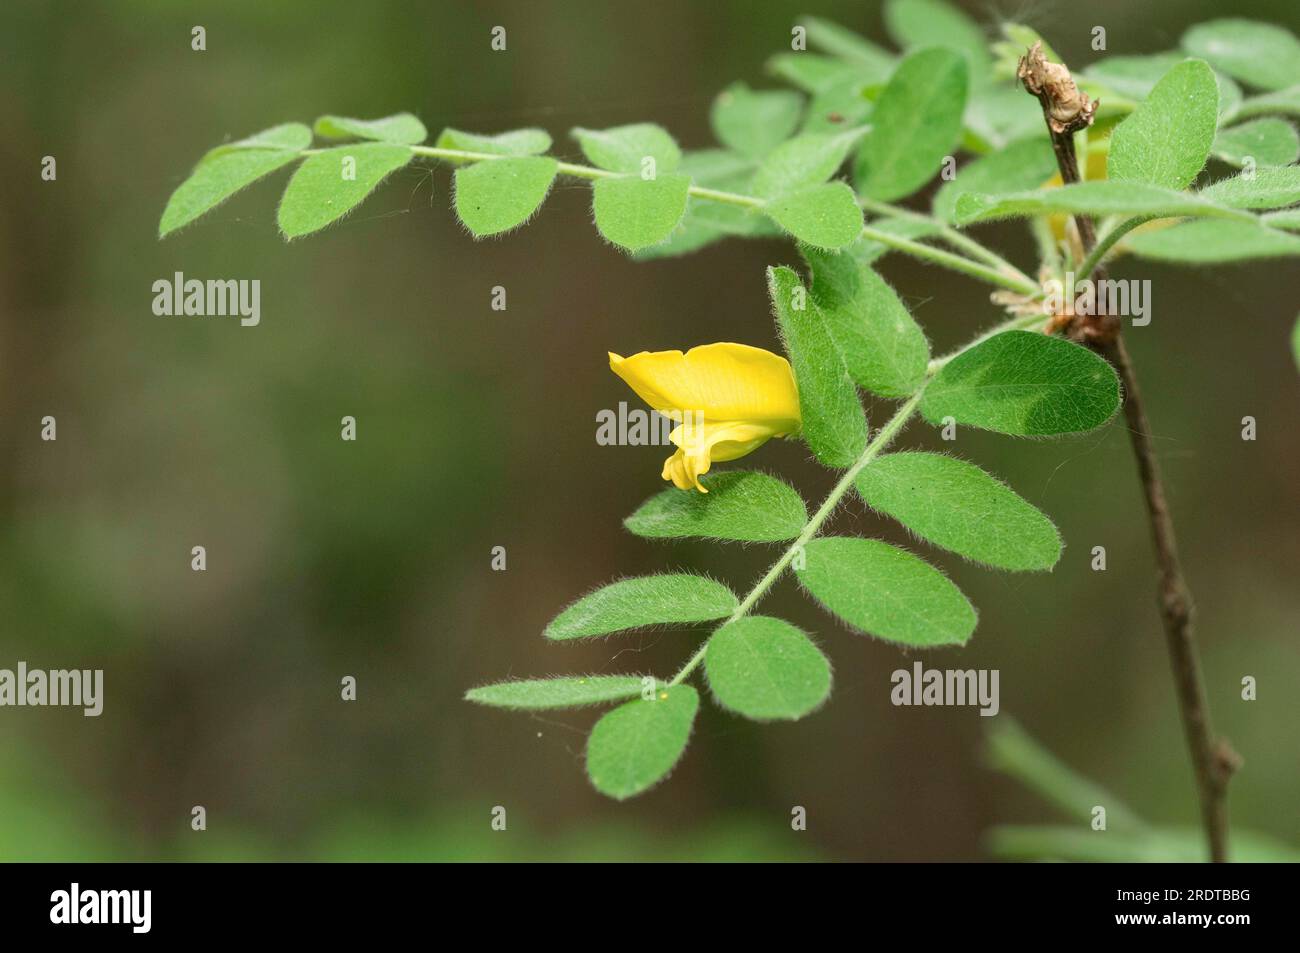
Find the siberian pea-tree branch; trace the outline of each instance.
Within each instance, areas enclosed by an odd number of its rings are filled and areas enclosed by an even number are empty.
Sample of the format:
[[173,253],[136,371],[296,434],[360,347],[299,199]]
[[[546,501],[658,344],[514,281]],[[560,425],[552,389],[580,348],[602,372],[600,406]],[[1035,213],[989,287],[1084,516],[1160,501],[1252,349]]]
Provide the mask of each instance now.
[[[863,237],[929,262],[967,275],[990,284],[1029,296],[1041,295],[1041,289],[1027,276],[974,241],[950,229],[967,247],[978,246],[987,264],[917,241],[894,235],[867,225],[861,231]],[[762,198],[691,185],[688,193],[696,199],[752,209],[762,208],[765,202]],[[501,155],[425,146],[411,146],[412,151],[417,155],[454,163],[490,161],[509,157]],[[559,162],[558,174],[587,181],[621,177],[619,173],[579,164]],[[903,210],[895,208],[891,214],[897,214]],[[305,150],[305,155],[319,150]]]
[[[1228,861],[1227,784],[1240,759],[1226,742],[1213,734],[1192,624],[1192,600],[1181,566],[1173,523],[1135,370],[1122,337],[1118,316],[1106,314],[1098,316],[1074,315],[1068,333],[1108,360],[1115,368],[1123,385],[1124,411],[1147,511],[1157,561],[1159,606],[1185,735],[1192,759],[1211,862]],[[1039,97],[1064,184],[1081,181],[1072,133],[1091,124],[1094,105],[1078,92],[1064,65],[1047,63],[1037,43],[1020,62],[1019,74],[1028,92]],[[1100,279],[1106,277],[1102,259],[1115,242],[1145,220],[1133,217],[1110,227],[1100,243],[1088,216],[1075,216],[1084,255],[1080,268],[1083,277],[1093,273]]]
[[[885,450],[915,414],[923,396],[926,384],[949,361],[997,333],[1044,324],[1047,319],[1041,315],[1029,315],[1010,320],[973,339],[961,348],[930,362],[925,380],[915,393],[903,403],[867,444],[862,454],[845,472],[805,525],[798,536],[748,593],[725,622],[733,622],[745,616],[763,599],[789,566],[799,551],[818,534],[826,521],[837,508],[860,472]],[[671,680],[670,685],[680,684],[701,664],[707,652],[710,635]]]

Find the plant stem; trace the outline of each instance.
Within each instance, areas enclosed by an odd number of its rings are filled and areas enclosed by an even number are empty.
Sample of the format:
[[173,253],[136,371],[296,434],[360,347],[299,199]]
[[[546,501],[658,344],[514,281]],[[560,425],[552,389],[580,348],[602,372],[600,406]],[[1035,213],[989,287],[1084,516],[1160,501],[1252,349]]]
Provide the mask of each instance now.
[[955,248],[961,250],[1006,274],[1010,278],[1017,279],[1027,285],[1033,284],[1031,278],[1007,260],[980,243],[935,217],[889,203],[879,201],[859,195],[858,204],[866,210],[890,217],[924,222],[936,228],[938,235]]
[[[812,540],[852,486],[857,475],[888,446],[906,424],[918,407],[924,391],[924,385],[900,407],[868,443],[861,455],[845,472],[804,527],[801,533],[744,598],[724,625],[744,617],[769,591],[802,548]],[[671,680],[668,685],[678,685],[693,672],[703,660],[712,637],[710,636]]]
[[1125,235],[1140,225],[1151,220],[1150,216],[1129,218],[1109,228],[1095,246],[1088,250],[1085,258],[1080,265],[1076,280],[1082,280],[1094,271],[1100,269],[1102,260],[1106,253]]
[[[1136,375],[1121,335],[1117,316],[1107,315],[1098,323],[1076,316],[1071,333],[1114,365],[1123,386],[1125,417],[1143,491],[1158,569],[1159,604],[1185,734],[1193,763],[1210,860],[1224,863],[1228,858],[1228,819],[1226,795],[1228,781],[1239,760],[1226,741],[1214,738],[1192,625],[1192,602],[1179,559],[1174,528]],[[1053,121],[1054,99],[1062,88],[1074,90],[1073,80],[1036,90],[1027,80],[1026,89],[1039,96],[1064,185],[1080,182],[1072,129],[1059,131]],[[1080,272],[1106,276],[1100,259],[1114,242],[1141,221],[1132,218],[1110,229],[1102,245],[1098,244],[1090,217],[1075,215],[1084,255]],[[1079,121],[1084,127],[1092,122],[1092,112],[1085,109]],[[1039,50],[1036,44],[1025,59],[1033,59]]]
[[1117,336],[1111,343],[1096,349],[1117,368],[1125,393],[1124,410],[1146,504],[1159,573],[1159,603],[1186,739],[1190,750],[1199,791],[1202,818],[1212,862],[1227,862],[1229,821],[1226,798],[1228,780],[1240,761],[1229,745],[1213,734],[1193,627],[1193,605],[1180,563],[1174,528],[1136,376],[1122,337]]
[[[1000,258],[996,268],[941,249],[864,225],[861,235],[889,247],[991,284],[1027,295],[1041,295],[1041,289],[1028,277]],[[763,198],[691,185],[687,193],[696,199],[746,208],[760,209],[767,203]],[[500,160],[511,156],[425,146],[410,146],[416,155],[457,163]],[[589,181],[620,177],[624,174],[583,165],[559,162],[558,174]],[[320,150],[304,150],[303,154],[311,154]],[[979,244],[967,239],[971,245]],[[978,246],[989,255],[993,254]]]

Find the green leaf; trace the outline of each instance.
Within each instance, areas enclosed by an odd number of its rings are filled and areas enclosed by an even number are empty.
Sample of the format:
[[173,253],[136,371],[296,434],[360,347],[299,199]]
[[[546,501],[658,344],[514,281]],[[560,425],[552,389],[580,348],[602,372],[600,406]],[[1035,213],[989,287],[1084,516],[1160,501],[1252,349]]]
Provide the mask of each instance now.
[[798,125],[803,107],[803,96],[788,90],[754,92],[745,83],[735,83],[719,94],[713,103],[710,117],[713,130],[719,141],[738,153],[757,159],[766,155],[793,134]]
[[1212,151],[1217,158],[1239,167],[1246,165],[1249,159],[1259,166],[1284,166],[1295,162],[1300,156],[1300,136],[1289,122],[1276,118],[1260,118],[1220,131],[1214,140]]
[[656,176],[676,171],[681,159],[681,152],[673,137],[659,125],[643,123],[598,130],[575,128],[572,133],[589,161],[598,167],[610,171],[641,175],[643,160],[650,158],[654,159]]
[[164,237],[195,220],[248,185],[299,158],[299,152],[281,149],[243,148],[220,147],[222,151],[208,154],[170,197],[159,224],[159,238]]
[[922,414],[934,424],[950,416],[958,423],[1011,435],[1040,436],[1084,432],[1095,428],[1108,421],[1120,406],[1119,378],[1107,362],[1087,348],[1059,338],[1028,331],[1006,331],[993,336],[947,362],[926,388],[921,405]]
[[1199,193],[1206,199],[1225,206],[1241,209],[1270,209],[1292,205],[1300,201],[1300,166],[1266,167],[1213,183]]
[[1061,539],[1051,520],[1008,487],[973,464],[940,454],[920,452],[897,452],[880,457],[861,471],[854,484],[868,506],[893,518],[925,540],[979,563],[1010,571],[1044,570],[1054,567],[1061,553]]
[[459,218],[475,237],[483,237],[508,231],[519,226],[535,213],[545,199],[557,174],[558,163],[550,157],[533,156],[484,161],[457,169],[454,175],[455,207]]
[[753,720],[798,720],[821,706],[829,695],[831,684],[831,669],[828,660],[803,632],[781,619],[762,616],[748,616],[722,626],[709,640],[705,657],[705,669],[709,684],[718,702],[724,707]]
[[310,128],[301,123],[286,123],[263,130],[244,139],[224,144],[213,149],[208,153],[205,159],[236,150],[259,149],[270,149],[300,151],[311,146],[312,136]]
[[1300,74],[1300,42],[1289,32],[1277,26],[1243,19],[1228,18],[1210,21],[1193,26],[1182,37],[1182,47],[1191,54],[1203,58],[1246,84],[1271,90],[1281,89],[1295,83]]
[[[801,51],[777,54],[770,58],[766,67],[768,72],[787,81],[807,93],[816,94],[833,87],[849,78],[862,75],[861,70],[853,64],[837,58]],[[889,70],[885,70],[881,77],[887,77]]]
[[912,194],[936,175],[944,158],[952,153],[960,138],[967,91],[967,67],[961,55],[935,47],[914,52],[901,63],[876,102],[872,115],[872,129],[858,152],[854,178],[859,191],[878,200],[891,201]]
[[858,128],[835,134],[812,133],[798,136],[783,143],[764,159],[754,176],[751,187],[754,194],[762,198],[774,198],[824,183],[835,173],[844,162],[852,146],[861,138],[866,129]]
[[526,156],[543,154],[551,148],[552,142],[551,136],[543,129],[528,128],[491,135],[478,134],[447,128],[439,136],[435,144],[437,148],[504,156]]
[[1213,221],[1205,220],[1185,223],[1154,231],[1133,234],[1124,240],[1126,249],[1139,257],[1184,265],[1219,263],[1256,259],[1300,255],[1300,237],[1250,221]]
[[643,179],[638,175],[628,175],[595,181],[593,188],[593,211],[597,228],[607,240],[633,251],[657,244],[669,238],[684,216],[691,183],[690,176],[677,173],[662,173],[652,179]]
[[1243,117],[1274,113],[1300,116],[1300,83],[1276,92],[1252,97],[1243,101],[1237,112],[1238,117]]
[[893,68],[896,58],[886,50],[858,34],[831,21],[811,16],[803,16],[798,22],[806,28],[808,43],[816,48],[875,71],[883,79]]
[[1260,221],[1273,228],[1278,228],[1290,230],[1300,230],[1300,207],[1267,213],[1261,217]]
[[812,99],[806,111],[804,124],[801,131],[806,134],[833,134],[865,125],[872,112],[873,103],[868,90],[878,92],[878,84],[884,81],[869,78],[859,70],[849,67],[848,71],[835,84],[817,92]]
[[1045,139],[1046,132],[1040,107],[1036,99],[1025,94],[1022,88],[997,85],[975,87],[970,96],[964,118],[968,133],[962,143],[974,151],[986,152],[1004,148],[1015,142],[1031,138]]
[[771,200],[763,208],[765,213],[786,231],[801,241],[819,248],[837,248],[850,244],[860,236],[863,225],[862,212],[851,189],[845,183],[837,182],[816,186]]
[[853,383],[817,305],[806,292],[798,276],[789,267],[768,268],[769,292],[798,387],[804,438],[820,462],[829,467],[848,467],[862,454],[867,440],[867,423]]
[[1155,86],[1141,105],[1112,131],[1107,167],[1108,179],[1143,183],[1176,190],[1189,186],[1204,166],[1216,133],[1219,99],[1218,86],[1212,71],[1204,61],[1188,60],[1172,68]]
[[1057,171],[1055,156],[1047,138],[1022,140],[961,167],[953,180],[945,183],[936,193],[932,205],[933,214],[942,220],[953,222],[959,197],[966,193],[1011,193],[1038,188]]
[[381,143],[359,143],[330,148],[307,157],[293,175],[282,198],[278,213],[278,222],[282,233],[290,239],[317,231],[342,217],[358,205],[390,174],[408,164],[413,154],[408,146]]
[[916,647],[966,644],[975,627],[977,616],[969,601],[946,576],[916,556],[878,540],[841,537],[826,537],[810,540],[805,549],[805,566],[795,571],[802,585],[829,611],[854,628],[886,640]]
[[920,47],[945,47],[960,54],[966,59],[973,84],[981,84],[987,80],[991,72],[992,62],[983,30],[962,11],[941,0],[891,0],[885,4],[884,17],[887,30],[899,46],[907,50]]
[[698,705],[698,695],[691,686],[683,684],[660,689],[652,702],[640,699],[626,703],[603,716],[596,724],[588,740],[586,756],[587,773],[594,787],[600,792],[618,800],[623,800],[644,792],[666,777],[680,758],[688,741]]
[[924,379],[929,361],[929,346],[924,334],[891,287],[867,265],[863,264],[849,251],[827,252],[805,246],[802,251],[812,273],[811,296],[850,376],[860,387],[886,397],[902,397],[913,393]]
[[686,574],[664,574],[625,579],[605,586],[578,600],[567,608],[548,625],[543,635],[550,639],[563,640],[601,635],[658,624],[679,624],[709,621],[730,615],[737,606],[736,597],[724,585],[708,578]]
[[427,137],[427,130],[421,121],[410,113],[401,113],[374,120],[365,120],[329,115],[318,118],[315,124],[316,135],[332,139],[355,138],[411,145],[422,143]]
[[[686,254],[728,237],[747,237],[782,234],[775,224],[756,209],[688,198],[686,213],[678,227],[665,242],[642,249],[633,255],[638,261]],[[723,149],[710,149],[685,153],[678,172],[690,176],[694,185],[731,192],[745,193],[754,170],[754,160]]]
[[710,474],[701,479],[708,494],[668,489],[651,498],[623,522],[630,532],[645,538],[682,538],[691,537],[750,542],[773,542],[794,539],[803,529],[808,519],[805,504],[796,491],[783,481],[759,472],[727,471]]
[[966,193],[957,198],[955,217],[959,225],[1004,218],[1060,214],[1074,214],[1161,217],[1214,217],[1248,219],[1249,215],[1197,195],[1139,183],[1097,179],[1060,187],[996,195]]
[[592,705],[634,697],[642,693],[644,679],[639,676],[576,676],[546,679],[517,680],[477,687],[466,693],[466,700],[495,707],[529,710],[566,709]]

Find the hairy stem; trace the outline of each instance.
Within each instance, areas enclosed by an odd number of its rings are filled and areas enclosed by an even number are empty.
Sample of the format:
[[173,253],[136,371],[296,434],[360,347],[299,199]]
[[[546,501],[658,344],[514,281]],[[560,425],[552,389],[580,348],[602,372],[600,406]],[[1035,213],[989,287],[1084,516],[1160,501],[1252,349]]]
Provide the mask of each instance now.
[[1095,246],[1086,252],[1086,257],[1080,265],[1076,280],[1081,280],[1089,276],[1092,272],[1100,270],[1103,258],[1118,241],[1135,228],[1152,219],[1148,216],[1144,217],[1135,217],[1122,221],[1108,229]]
[[[1099,323],[1087,317],[1076,316],[1070,335],[1091,347],[1115,367],[1124,389],[1124,410],[1148,515],[1158,570],[1159,607],[1171,661],[1180,713],[1196,777],[1202,818],[1211,862],[1225,862],[1228,858],[1228,816],[1226,798],[1228,779],[1240,760],[1224,740],[1214,738],[1192,625],[1192,602],[1179,559],[1174,528],[1135,371],[1121,336],[1118,317],[1106,314]],[[1037,44],[1022,61],[1021,77],[1030,93],[1039,96],[1064,185],[1080,181],[1072,131],[1090,125],[1093,113],[1085,108],[1074,126],[1063,127],[1053,118],[1060,106],[1058,88],[1075,89],[1064,66],[1052,65],[1058,83],[1036,88],[1032,76],[1026,79],[1025,63],[1043,62]],[[1075,216],[1084,255],[1080,272],[1105,277],[1101,259],[1117,239],[1142,221],[1134,218],[1110,228],[1102,244],[1098,244],[1090,217]],[[1069,84],[1059,83],[1061,72]]]
[[[997,265],[989,264],[864,225],[861,236],[896,250],[967,275],[996,286],[1032,296],[1042,293],[1035,283],[1008,263],[996,256]],[[695,199],[757,210],[767,204],[763,198],[691,185],[688,193]],[[510,156],[425,146],[411,146],[412,151],[418,155],[455,163],[500,160]],[[621,177],[622,174],[579,164],[559,162],[558,174],[589,181]],[[305,150],[305,155],[320,150]],[[994,254],[978,246],[985,254]],[[979,244],[967,239],[970,245]]]
[[[868,443],[861,455],[845,472],[804,527],[800,534],[745,597],[724,624],[733,622],[747,615],[775,584],[802,548],[813,539],[850,489],[857,475],[890,444],[916,411],[924,391],[924,384],[915,394],[899,407],[895,413]],[[703,660],[712,637],[710,636],[668,684],[677,685],[690,675]]]
[[925,222],[935,227],[938,235],[951,246],[965,252],[971,257],[982,261],[1027,286],[1033,284],[1032,279],[1010,262],[982,244],[935,217],[898,206],[859,195],[858,203],[865,210],[889,217]]

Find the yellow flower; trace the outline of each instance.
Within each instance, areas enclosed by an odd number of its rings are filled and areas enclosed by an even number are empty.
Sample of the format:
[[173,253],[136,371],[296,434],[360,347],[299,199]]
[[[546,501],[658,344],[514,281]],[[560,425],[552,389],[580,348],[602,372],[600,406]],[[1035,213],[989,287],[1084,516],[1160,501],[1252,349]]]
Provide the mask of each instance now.
[[669,436],[678,449],[664,464],[662,477],[681,489],[708,492],[698,479],[709,471],[712,463],[734,460],[751,452],[773,437],[783,437],[798,433],[801,423],[798,395],[791,367],[785,358],[771,352],[743,344],[715,343],[681,351],[642,352],[626,358],[610,352],[610,368],[623,379],[650,407],[679,424]]

